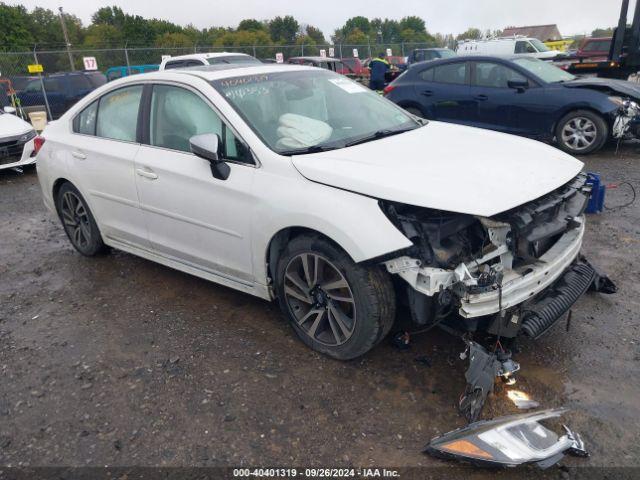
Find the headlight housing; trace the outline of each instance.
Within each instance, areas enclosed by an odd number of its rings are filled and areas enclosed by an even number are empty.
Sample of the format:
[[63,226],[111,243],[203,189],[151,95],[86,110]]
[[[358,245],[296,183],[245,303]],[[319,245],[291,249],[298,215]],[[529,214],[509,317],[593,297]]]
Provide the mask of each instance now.
[[481,465],[511,467],[532,462],[543,468],[553,465],[563,457],[564,453],[587,457],[581,437],[564,425],[565,433],[561,437],[538,422],[557,417],[564,413],[566,409],[553,409],[519,415],[508,416],[486,421],[480,421],[433,439],[426,448],[427,452],[440,457],[461,459]]

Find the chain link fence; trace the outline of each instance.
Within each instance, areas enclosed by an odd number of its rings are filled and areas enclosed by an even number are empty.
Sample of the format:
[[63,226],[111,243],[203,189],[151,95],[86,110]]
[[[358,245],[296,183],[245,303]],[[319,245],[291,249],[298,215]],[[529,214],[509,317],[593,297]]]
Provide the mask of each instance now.
[[[47,50],[35,48],[31,51],[15,52],[0,52],[0,107],[13,106],[23,118],[28,119],[29,112],[38,111],[46,112],[48,119],[56,119],[79,99],[108,80],[103,76],[110,68],[160,64],[164,55],[177,56],[195,53],[224,52],[246,53],[262,60],[275,60],[277,54],[282,54],[285,62],[291,57],[304,56],[332,56],[336,58],[357,57],[362,60],[381,54],[403,57],[408,56],[413,49],[433,47],[431,44],[413,43],[395,43],[391,44],[328,44],[308,45],[304,44],[288,45],[214,46],[195,45],[190,47],[132,47],[93,49]],[[85,71],[85,57],[95,58],[98,72]],[[29,73],[29,65],[42,65],[42,73]]]

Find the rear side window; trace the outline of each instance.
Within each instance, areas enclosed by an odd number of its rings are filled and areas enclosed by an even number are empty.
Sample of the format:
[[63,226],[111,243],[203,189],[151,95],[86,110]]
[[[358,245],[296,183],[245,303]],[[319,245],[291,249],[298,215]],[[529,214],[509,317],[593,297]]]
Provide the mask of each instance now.
[[466,84],[466,63],[452,63],[449,64],[438,66],[433,69],[433,82],[442,83],[462,85]]
[[166,63],[165,65],[165,69],[173,69],[182,67],[184,63],[182,60],[178,60],[176,61],[171,61]]
[[132,142],[136,141],[137,124],[139,107],[143,89],[143,85],[122,88],[109,93],[100,98],[97,118],[96,131],[96,135],[100,137],[112,139]]
[[86,77],[89,81],[93,88],[97,88],[107,83],[107,80],[105,76],[101,73],[97,72],[98,73],[93,73],[86,75]]
[[98,101],[94,101],[94,102],[84,109],[80,114],[75,117],[74,122],[74,132],[86,135],[95,135],[96,127],[96,118],[98,103]]

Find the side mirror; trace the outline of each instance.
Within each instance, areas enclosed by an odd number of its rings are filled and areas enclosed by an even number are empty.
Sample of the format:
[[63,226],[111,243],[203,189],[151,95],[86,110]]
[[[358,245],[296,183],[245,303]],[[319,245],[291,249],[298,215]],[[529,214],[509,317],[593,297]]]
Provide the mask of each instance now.
[[528,81],[524,80],[509,80],[508,83],[508,87],[512,89],[516,89],[519,93],[523,93],[528,87],[529,86]]
[[9,106],[5,106],[3,109],[4,112],[8,114],[14,114],[16,113],[16,109],[13,107]]
[[219,180],[226,180],[230,174],[230,169],[229,165],[220,159],[222,142],[218,134],[211,133],[192,136],[189,141],[191,152],[200,157],[210,162],[212,175]]

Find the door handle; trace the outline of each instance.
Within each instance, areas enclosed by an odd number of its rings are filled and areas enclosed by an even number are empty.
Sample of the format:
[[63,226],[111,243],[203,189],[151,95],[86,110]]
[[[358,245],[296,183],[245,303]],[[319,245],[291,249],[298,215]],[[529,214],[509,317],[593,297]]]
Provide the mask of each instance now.
[[481,101],[485,101],[488,100],[488,96],[483,94],[479,94],[474,97],[474,99]]
[[136,169],[136,173],[140,176],[153,180],[157,179],[158,175],[151,171],[142,169]]
[[87,158],[85,154],[79,151],[72,151],[71,154],[74,158],[81,160],[85,160]]
[[427,96],[431,96],[433,95],[433,91],[429,90],[426,90],[422,92],[422,95]]

